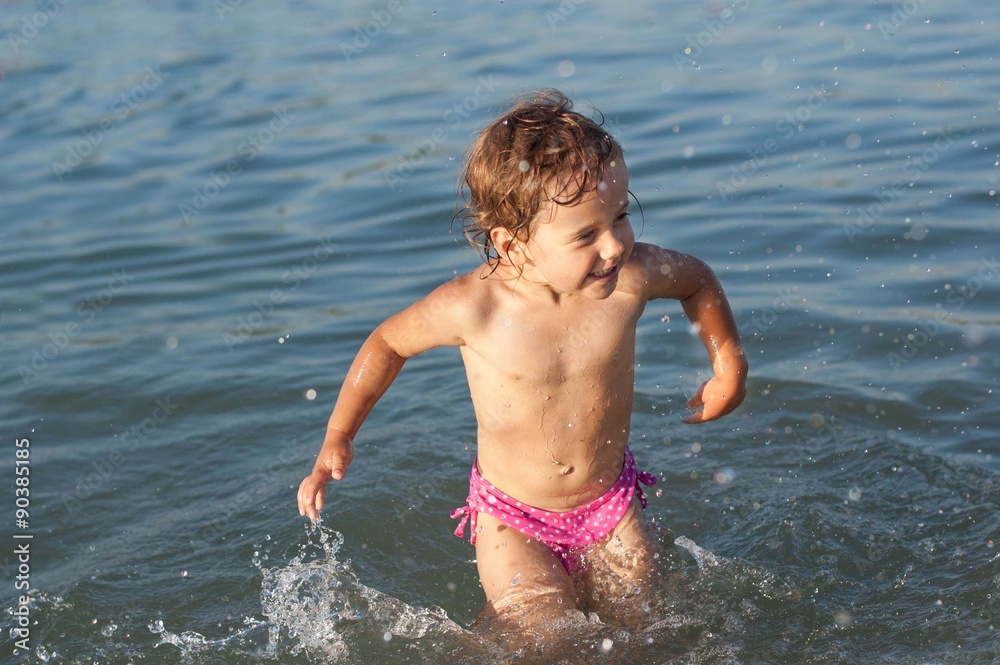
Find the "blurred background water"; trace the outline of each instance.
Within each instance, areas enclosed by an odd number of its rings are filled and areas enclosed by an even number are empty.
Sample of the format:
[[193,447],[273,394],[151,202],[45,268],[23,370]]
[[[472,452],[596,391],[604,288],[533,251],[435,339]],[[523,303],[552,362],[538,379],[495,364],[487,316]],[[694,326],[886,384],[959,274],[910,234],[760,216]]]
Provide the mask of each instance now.
[[[0,661],[70,663],[501,662],[465,631],[483,605],[470,547],[454,538],[448,512],[464,499],[476,428],[457,350],[437,350],[411,361],[362,431],[352,473],[329,494],[322,528],[310,529],[294,508],[294,488],[312,465],[339,383],[360,343],[378,322],[478,261],[450,232],[459,163],[470,137],[519,93],[549,85],[565,90],[585,113],[596,107],[625,148],[633,190],[642,204],[641,240],[696,254],[714,266],[728,291],[751,360],[749,395],[742,409],[722,421],[695,427],[680,423],[686,398],[706,375],[707,363],[676,302],[654,301],[640,323],[632,446],[641,465],[660,477],[648,514],[718,556],[681,587],[672,611],[643,633],[593,626],[569,657],[587,662],[988,663],[1000,655],[998,332],[1000,292],[997,261],[1000,77],[996,39],[1000,6],[973,1],[829,2],[754,0],[691,2],[490,2],[468,7],[416,0],[151,2],[41,0],[0,4],[0,413],[5,500]],[[16,468],[30,468],[29,523],[16,523]],[[18,587],[18,547],[30,543],[30,592]],[[27,592],[31,641],[19,643],[19,600]],[[16,467],[17,441],[30,440],[28,464]]]

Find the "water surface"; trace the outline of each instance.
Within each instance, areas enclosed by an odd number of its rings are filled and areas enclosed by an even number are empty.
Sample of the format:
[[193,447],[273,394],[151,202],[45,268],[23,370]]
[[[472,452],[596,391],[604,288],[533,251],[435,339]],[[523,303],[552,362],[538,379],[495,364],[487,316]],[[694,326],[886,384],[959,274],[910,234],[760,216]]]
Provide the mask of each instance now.
[[[351,474],[330,493],[322,527],[313,530],[296,514],[293,490],[312,464],[340,381],[363,338],[378,322],[478,261],[450,232],[459,162],[470,137],[519,92],[554,85],[600,111],[625,148],[632,188],[642,203],[641,240],[693,253],[717,269],[737,315],[752,365],[747,402],[724,421],[696,427],[681,424],[686,398],[707,375],[706,357],[676,302],[652,302],[640,324],[632,446],[641,465],[660,477],[648,514],[715,557],[686,563],[674,604],[647,629],[629,632],[595,622],[574,625],[583,662],[976,663],[997,659],[1000,604],[997,375],[1000,73],[994,43],[1000,11],[990,3],[644,2],[488,3],[471,9],[430,2],[6,2],[0,10],[0,368],[8,511],[2,606],[17,609],[15,534],[30,534],[31,654],[14,653],[16,636],[2,635],[3,662],[124,663],[503,662],[466,632],[483,605],[470,547],[454,538],[448,512],[463,501],[476,429],[458,352],[440,349],[411,361],[363,429]],[[14,523],[15,439],[30,439],[30,528]]]

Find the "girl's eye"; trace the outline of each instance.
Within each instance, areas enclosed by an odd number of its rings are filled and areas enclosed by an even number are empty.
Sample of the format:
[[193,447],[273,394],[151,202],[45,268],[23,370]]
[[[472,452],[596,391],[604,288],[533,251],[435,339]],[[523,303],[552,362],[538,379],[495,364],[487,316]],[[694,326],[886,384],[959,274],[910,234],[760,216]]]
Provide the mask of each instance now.
[[623,221],[629,218],[629,214],[628,212],[624,212],[615,220],[618,221]]
[[592,230],[586,232],[579,237],[579,240],[588,240],[594,237],[595,232]]

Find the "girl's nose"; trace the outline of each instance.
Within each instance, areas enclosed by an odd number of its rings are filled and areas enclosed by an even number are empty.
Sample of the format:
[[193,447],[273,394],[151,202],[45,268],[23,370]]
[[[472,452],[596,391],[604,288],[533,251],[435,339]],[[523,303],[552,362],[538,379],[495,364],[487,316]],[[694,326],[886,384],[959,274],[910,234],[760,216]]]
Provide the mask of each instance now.
[[614,231],[607,231],[601,250],[601,258],[606,260],[619,257],[624,252],[624,245],[617,235]]

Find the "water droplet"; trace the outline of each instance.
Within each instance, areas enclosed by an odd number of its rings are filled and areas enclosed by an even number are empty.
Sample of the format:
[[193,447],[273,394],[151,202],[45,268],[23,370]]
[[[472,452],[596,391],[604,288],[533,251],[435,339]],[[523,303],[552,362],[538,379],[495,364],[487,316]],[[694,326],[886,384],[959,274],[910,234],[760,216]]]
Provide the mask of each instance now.
[[608,653],[612,650],[613,646],[613,641],[609,638],[605,638],[601,644],[601,649],[603,653]]
[[661,322],[666,324],[670,322],[670,318],[669,315],[663,315],[660,319]]
[[161,634],[164,630],[164,624],[161,618],[153,621],[149,622],[148,627],[149,631],[154,634]]
[[729,486],[735,481],[735,473],[732,469],[724,468],[715,472],[713,478],[716,483],[722,486]]
[[106,625],[101,629],[102,635],[106,637],[110,637],[117,631],[118,627],[115,623],[110,623]]

